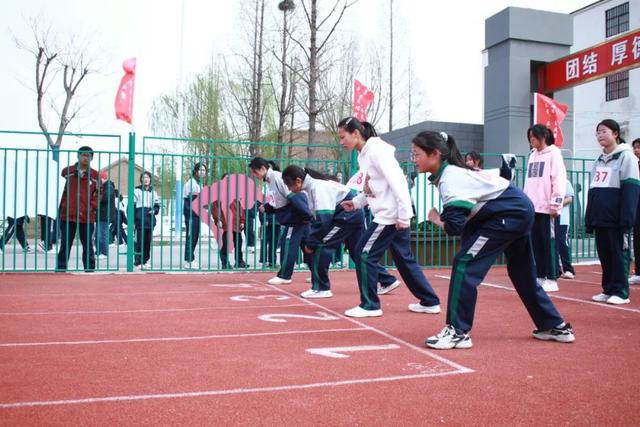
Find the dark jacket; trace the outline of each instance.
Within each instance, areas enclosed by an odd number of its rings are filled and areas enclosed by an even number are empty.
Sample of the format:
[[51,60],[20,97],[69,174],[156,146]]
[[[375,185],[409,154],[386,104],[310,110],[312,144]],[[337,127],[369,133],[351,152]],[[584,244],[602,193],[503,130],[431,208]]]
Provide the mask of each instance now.
[[115,192],[115,187],[112,181],[109,180],[100,186],[98,193],[99,199],[98,221],[110,223],[115,220],[116,216],[116,207],[114,194]]
[[61,171],[61,176],[66,179],[66,184],[61,197],[59,208],[59,217],[61,221],[68,221],[78,223],[95,223],[96,219],[96,212],[98,204],[98,172],[92,169],[87,172],[80,174],[77,163],[76,164],[65,168]]

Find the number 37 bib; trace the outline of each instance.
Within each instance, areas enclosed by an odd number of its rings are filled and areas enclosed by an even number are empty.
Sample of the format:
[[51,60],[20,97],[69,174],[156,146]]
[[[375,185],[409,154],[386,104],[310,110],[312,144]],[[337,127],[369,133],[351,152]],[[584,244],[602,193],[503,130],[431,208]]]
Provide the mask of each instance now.
[[610,187],[611,185],[612,176],[615,171],[610,167],[596,167],[596,168],[592,177],[591,186],[592,188],[601,187]]

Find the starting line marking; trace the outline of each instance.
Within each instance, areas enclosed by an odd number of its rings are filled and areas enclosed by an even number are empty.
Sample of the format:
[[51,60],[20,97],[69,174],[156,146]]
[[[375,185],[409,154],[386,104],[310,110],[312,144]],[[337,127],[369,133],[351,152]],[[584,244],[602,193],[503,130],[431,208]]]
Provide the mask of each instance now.
[[0,409],[5,409],[40,406],[50,406],[97,403],[106,402],[138,401],[142,400],[188,398],[253,393],[287,391],[325,387],[336,387],[348,385],[398,381],[410,379],[447,376],[469,372],[473,372],[470,370],[463,371],[459,370],[446,372],[395,376],[326,382],[293,385],[249,388],[240,388],[224,390],[213,390],[194,392],[155,394],[117,396],[75,399],[43,401],[20,402],[10,403],[0,403]]
[[[597,306],[602,308],[619,310],[640,313],[640,309],[628,308],[610,304],[602,303],[576,298],[552,294],[548,294],[549,297],[552,298],[580,303],[584,304]],[[498,284],[494,284],[485,282],[481,282],[481,285],[484,286],[506,290],[516,292],[514,288],[507,286]],[[439,275],[434,276],[440,278],[450,280],[450,276]]]

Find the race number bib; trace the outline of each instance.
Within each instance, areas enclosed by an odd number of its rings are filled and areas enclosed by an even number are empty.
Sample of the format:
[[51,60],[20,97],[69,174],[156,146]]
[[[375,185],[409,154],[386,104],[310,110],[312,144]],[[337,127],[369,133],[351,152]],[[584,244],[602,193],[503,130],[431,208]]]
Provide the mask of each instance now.
[[355,190],[359,192],[363,191],[364,182],[365,184],[366,171],[360,170],[350,178],[346,185],[351,189]]
[[608,167],[597,167],[592,178],[591,187],[609,187],[611,180],[612,172],[613,174],[612,168]]

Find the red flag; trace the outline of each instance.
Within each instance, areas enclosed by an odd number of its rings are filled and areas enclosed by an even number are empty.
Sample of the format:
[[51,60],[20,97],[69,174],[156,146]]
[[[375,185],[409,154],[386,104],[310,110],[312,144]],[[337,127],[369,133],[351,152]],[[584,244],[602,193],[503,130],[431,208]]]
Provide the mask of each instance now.
[[374,99],[374,93],[369,89],[357,80],[354,80],[354,85],[353,108],[352,106],[353,116],[360,121],[366,121],[366,110],[368,106]]
[[117,120],[122,120],[132,125],[133,98],[136,62],[136,58],[131,58],[123,61],[123,67],[125,74],[121,80],[115,100],[115,110]]
[[560,103],[546,96],[539,93],[534,93],[534,123],[538,124],[542,124],[546,126],[552,131],[555,138],[555,145],[561,147],[563,143],[563,134],[560,125],[566,116],[568,110],[568,106]]

